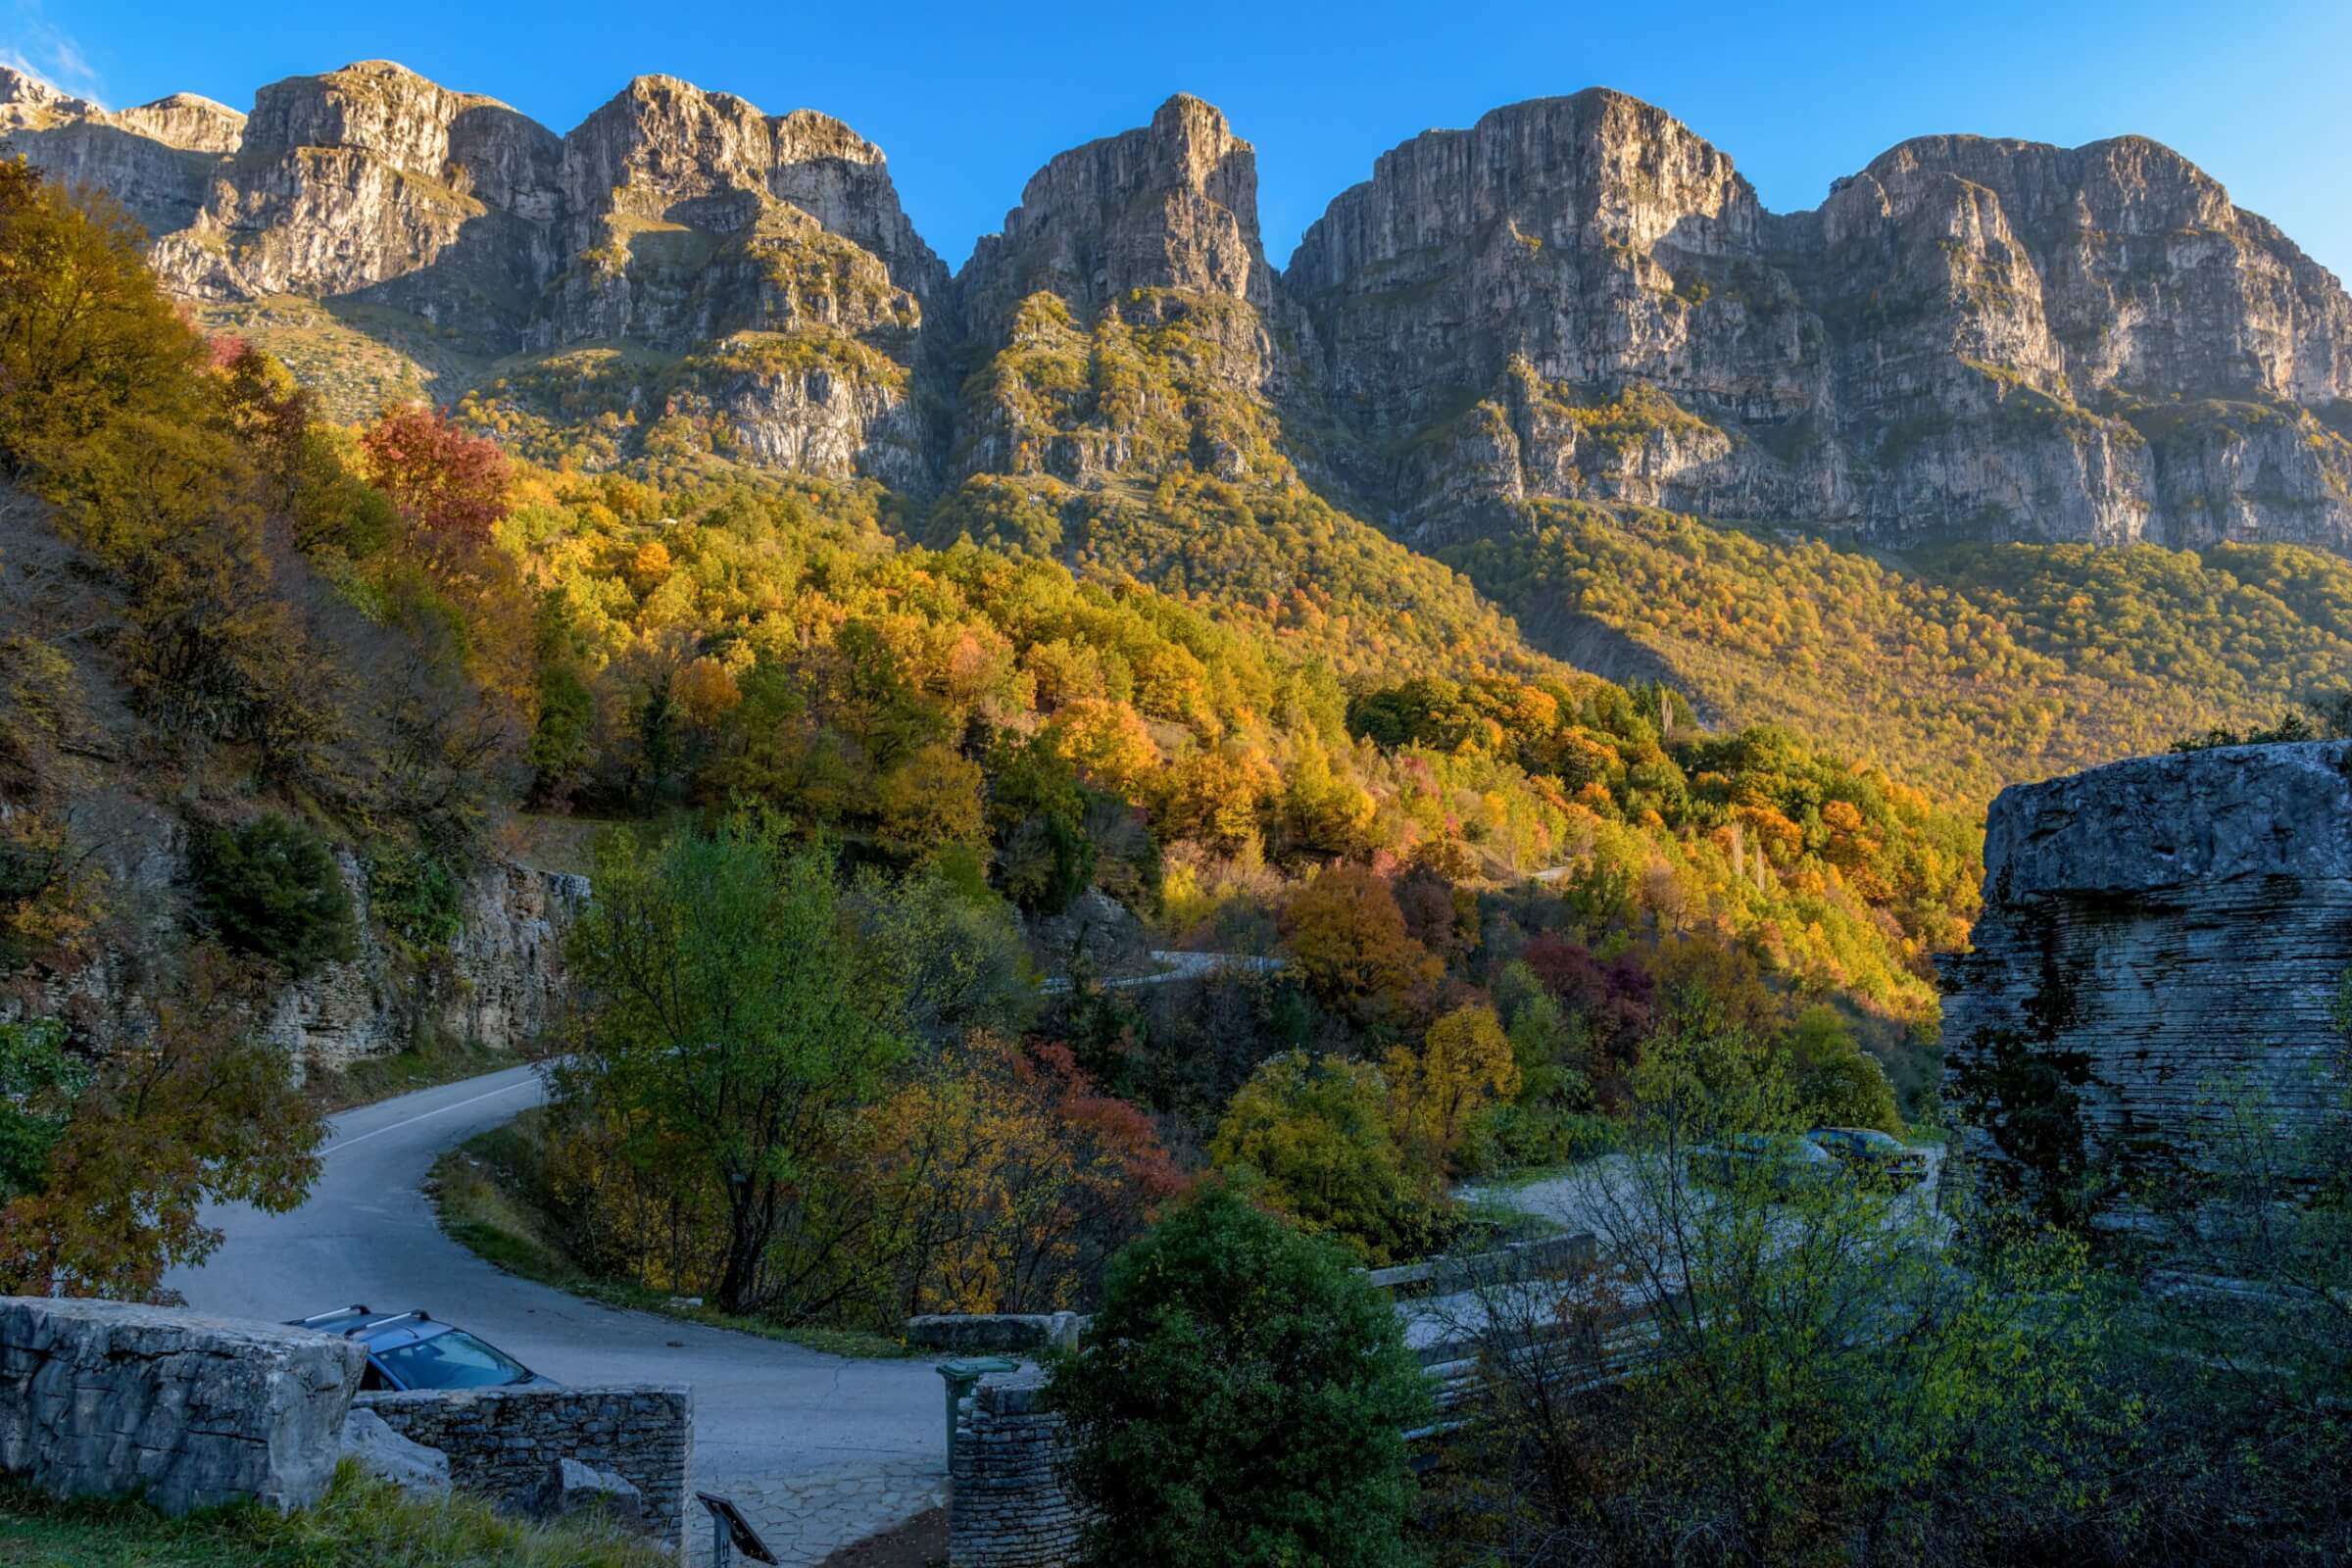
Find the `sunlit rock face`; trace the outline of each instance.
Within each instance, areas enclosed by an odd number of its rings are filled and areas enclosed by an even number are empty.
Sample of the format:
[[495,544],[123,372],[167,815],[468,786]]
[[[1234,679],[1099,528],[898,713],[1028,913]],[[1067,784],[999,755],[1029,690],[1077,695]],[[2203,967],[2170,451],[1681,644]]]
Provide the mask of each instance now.
[[390,62],[368,62],[262,88],[250,118],[184,96],[115,115],[0,70],[0,134],[42,169],[113,192],[152,233],[151,260],[175,294],[226,313],[286,300],[322,303],[324,315],[270,314],[317,337],[343,333],[392,344],[420,368],[377,401],[390,401],[417,378],[441,395],[502,371],[507,384],[488,397],[540,398],[556,419],[578,368],[564,356],[584,344],[624,349],[603,361],[603,394],[648,423],[675,409],[702,436],[748,462],[845,479],[864,474],[918,492],[931,482],[944,434],[918,409],[912,383],[935,314],[950,308],[951,278],[901,211],[881,152],[833,119],[808,112],[768,117],[742,100],[655,75],[638,79],[564,137],[492,99],[447,90]]
[[2336,279],[2176,153],[2136,137],[2073,149],[1959,135],[1907,142],[1839,183],[1817,212],[1767,215],[1728,159],[1666,114],[1598,90],[1494,111],[1467,131],[1431,131],[1391,151],[1306,233],[1283,280],[1310,319],[1318,369],[1362,425],[1357,487],[1393,497],[1398,522],[1435,542],[1522,520],[1545,499],[1630,501],[1723,516],[1806,521],[1896,541],[1924,535],[2202,545],[2230,538],[2352,545],[2352,306]]
[[2217,1128],[2240,1106],[2265,1105],[2290,1130],[2309,1131],[2341,1093],[2347,1042],[2334,1010],[2352,964],[2352,742],[2232,748],[2139,759],[2002,793],[1988,814],[1984,909],[1967,953],[1944,959],[1946,1094],[1972,1127],[1976,1152],[2035,1182],[2073,1182],[2089,1170],[2126,1177],[2158,1173],[2171,1158],[2208,1159]]
[[642,75],[564,136],[486,97],[448,90],[384,61],[266,86],[248,117],[185,94],[117,114],[0,69],[0,142],[62,177],[109,190],[147,229],[166,284],[215,317],[312,352],[297,373],[348,382],[355,362],[391,347],[400,372],[337,395],[347,415],[424,388],[445,403],[477,391],[498,428],[622,422],[607,461],[624,461],[656,426],[742,462],[925,491],[982,472],[1111,486],[1184,463],[1228,480],[1298,471],[1411,541],[1434,547],[1538,523],[1562,501],[1633,503],[1904,543],[1922,539],[2299,543],[2352,550],[2352,304],[2337,280],[2179,154],[2134,136],[2071,149],[1969,135],[1921,138],[1886,151],[1807,213],[1770,214],[1728,156],[1663,111],[1603,88],[1513,105],[1391,149],[1307,230],[1285,271],[1268,265],[1258,227],[1255,152],[1212,106],[1180,93],[1143,124],[1053,157],[956,276],[923,242],[900,204],[882,151],[837,121]]

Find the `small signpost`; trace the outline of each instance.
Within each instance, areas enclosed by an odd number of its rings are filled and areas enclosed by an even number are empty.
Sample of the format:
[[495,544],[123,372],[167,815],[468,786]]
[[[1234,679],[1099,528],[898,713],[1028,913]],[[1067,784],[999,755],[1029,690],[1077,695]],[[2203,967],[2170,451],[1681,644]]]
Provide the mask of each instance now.
[[734,1553],[740,1553],[747,1561],[775,1567],[779,1562],[733,1502],[729,1499],[699,1492],[695,1494],[710,1515],[712,1531],[711,1568],[730,1568]]

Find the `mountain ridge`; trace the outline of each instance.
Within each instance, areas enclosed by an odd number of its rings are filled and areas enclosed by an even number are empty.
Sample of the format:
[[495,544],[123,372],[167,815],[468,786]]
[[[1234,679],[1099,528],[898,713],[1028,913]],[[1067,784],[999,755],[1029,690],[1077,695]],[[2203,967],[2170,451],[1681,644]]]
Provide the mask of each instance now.
[[[1511,105],[1390,148],[1305,230],[1285,269],[1263,254],[1252,147],[1204,100],[1176,94],[1147,123],[1051,158],[958,270],[933,254],[899,202],[883,152],[840,121],[642,75],[561,136],[485,96],[454,93],[386,61],[267,85],[249,118],[184,96],[114,115],[12,74],[0,78],[0,140],[51,171],[109,189],[157,234],[151,254],[172,291],[268,345],[295,318],[342,350],[314,354],[329,372],[389,347],[398,386],[355,387],[350,413],[416,391],[569,441],[573,461],[606,466],[679,447],[937,498],[981,472],[1051,477],[1081,493],[1171,472],[1302,476],[1424,550],[1541,527],[1547,507],[1584,501],[1824,528],[1889,545],[1942,537],[2125,543],[2295,542],[2352,553],[2352,305],[2336,278],[2179,153],[2131,135],[2070,148],[1973,134],[1915,137],[1882,153],[1807,212],[1770,213],[1729,156],[1663,110],[1604,87]],[[1071,318],[1054,393],[1007,389],[1000,357],[1036,338],[1042,295]],[[1193,391],[1143,379],[1110,397],[1138,332],[1184,345]],[[1177,415],[1194,426],[1188,441],[1134,441],[1135,427]]]

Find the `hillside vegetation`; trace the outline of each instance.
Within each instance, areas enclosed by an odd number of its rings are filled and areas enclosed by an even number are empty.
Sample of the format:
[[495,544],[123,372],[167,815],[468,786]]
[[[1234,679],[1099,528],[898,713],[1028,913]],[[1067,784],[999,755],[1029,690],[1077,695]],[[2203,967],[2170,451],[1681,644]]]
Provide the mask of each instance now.
[[1446,557],[1517,616],[1538,643],[1607,668],[1614,661],[1669,679],[1717,722],[1783,721],[1825,743],[1881,760],[1894,775],[1949,801],[1982,802],[2003,786],[2160,749],[2190,730],[2270,718],[2310,695],[2352,681],[2352,563],[2301,547],[2222,545],[2201,553],[2138,546],[1944,544],[1896,557],[1810,539],[1777,538],[1657,511],[1551,503],[1530,511],[1528,531],[1452,551]]

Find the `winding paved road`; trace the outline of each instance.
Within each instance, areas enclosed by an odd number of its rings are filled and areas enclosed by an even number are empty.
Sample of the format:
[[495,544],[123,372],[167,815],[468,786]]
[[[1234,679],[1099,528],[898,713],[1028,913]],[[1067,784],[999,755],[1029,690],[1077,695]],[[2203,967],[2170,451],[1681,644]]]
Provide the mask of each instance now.
[[946,1470],[942,1384],[927,1362],[849,1360],[767,1340],[590,1302],[497,1270],[444,1235],[420,1185],[441,1152],[541,1102],[544,1090],[534,1068],[516,1068],[366,1106],[334,1118],[319,1180],[300,1209],[271,1217],[239,1203],[209,1212],[227,1239],[204,1267],[174,1271],[167,1282],[201,1311],[281,1320],[359,1301],[388,1311],[419,1306],[468,1328],[562,1383],[684,1382],[695,1388],[694,1486],[735,1497],[786,1564],[813,1564],[834,1548],[910,1516],[944,1498]]

